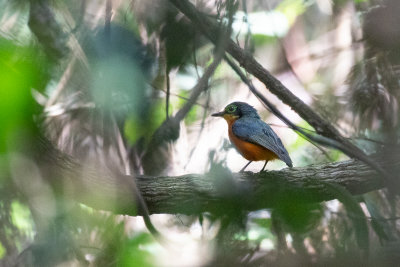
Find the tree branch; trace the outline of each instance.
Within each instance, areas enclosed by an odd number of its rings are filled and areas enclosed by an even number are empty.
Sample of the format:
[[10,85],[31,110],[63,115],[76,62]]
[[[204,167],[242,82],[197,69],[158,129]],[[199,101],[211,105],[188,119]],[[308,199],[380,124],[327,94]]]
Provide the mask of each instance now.
[[154,175],[160,174],[165,169],[168,162],[160,151],[168,149],[164,148],[172,141],[174,141],[179,137],[180,123],[188,113],[196,102],[201,93],[208,88],[209,80],[222,59],[222,54],[214,56],[214,60],[205,72],[196,85],[192,88],[190,97],[183,107],[172,117],[167,118],[159,128],[154,133],[148,146],[147,150],[142,159],[142,164],[145,174]]
[[[340,185],[347,189],[352,195],[357,195],[383,188],[382,181],[371,168],[354,159],[341,162],[298,168],[288,168],[278,171],[270,171],[262,173],[235,173],[231,174],[211,173],[202,175],[192,174],[175,177],[137,177],[137,184],[147,204],[150,214],[158,213],[185,214],[198,214],[204,212],[214,212],[221,213],[225,207],[233,204],[236,208],[251,211],[274,207],[283,200],[288,199],[309,202],[318,202],[331,200],[336,198],[327,187],[325,183]],[[400,163],[395,162],[395,169],[400,170]]]
[[[341,150],[348,155],[361,160],[368,164],[378,171],[388,183],[389,177],[383,168],[369,159],[364,152],[345,138],[327,121],[323,119],[300,99],[296,96],[258,62],[254,58],[251,54],[247,53],[231,40],[227,40],[226,51],[241,64],[240,65],[257,78],[268,88],[270,92],[276,95],[281,101],[289,106],[314,128],[318,134],[323,135],[316,138],[315,136],[313,140],[322,144],[332,146],[332,142],[326,138],[335,140],[340,143]],[[193,4],[186,0],[170,0],[171,3],[187,16],[190,21],[197,27],[193,27],[198,29],[214,43],[218,42],[218,36],[219,28],[216,23],[196,10]],[[260,94],[256,96],[260,99]],[[338,143],[334,147],[338,148]]]
[[[304,119],[311,125],[313,126],[318,133],[336,140],[342,140],[343,139],[335,128],[328,122],[324,120],[300,99],[296,96],[258,62],[254,58],[251,54],[247,53],[231,40],[228,40],[226,47],[226,51],[241,64],[240,65],[262,82],[274,94],[283,102],[291,107]],[[187,0],[170,0],[179,10],[189,18],[196,27],[193,28],[198,29],[214,43],[218,41],[219,28],[217,24],[202,14]]]
[[57,61],[67,54],[69,50],[68,46],[66,45],[67,41],[67,36],[62,30],[61,26],[57,23],[53,14],[50,8],[47,0],[41,1],[30,1],[30,6],[29,19],[28,24],[31,30],[37,38],[44,48],[45,53],[49,56],[52,60]]
[[313,144],[315,143],[340,150],[350,157],[355,158],[361,160],[369,165],[379,172],[383,177],[386,182],[389,181],[389,176],[384,169],[381,168],[375,161],[371,159],[355,146],[349,146],[346,144],[351,142],[344,143],[319,135],[308,132],[299,127],[291,121],[285,116],[270,102],[254,87],[251,81],[247,79],[247,78],[237,65],[231,60],[227,57],[224,57],[226,61],[237,74],[241,79],[249,88],[252,93],[277,117],[288,126],[299,134]]
[[[222,167],[207,174],[191,174],[174,177],[161,176],[157,177],[139,176],[135,177],[123,175],[102,168],[80,163],[50,146],[45,142],[45,153],[41,152],[36,158],[40,159],[37,163],[41,167],[43,176],[58,190],[61,188],[64,195],[77,201],[97,209],[111,211],[118,214],[125,214],[136,215],[141,213],[136,211],[136,200],[130,185],[136,178],[136,185],[148,207],[150,214],[160,213],[179,214],[198,214],[203,212],[224,213],[230,210],[246,210],[250,211],[273,207],[285,199],[309,202],[318,202],[335,199],[327,184],[333,184],[342,186],[354,195],[361,194],[380,189],[384,187],[382,181],[373,169],[357,160],[349,160],[340,162],[258,173],[231,173]],[[371,157],[393,174],[398,173],[400,169],[399,150],[379,154]]]

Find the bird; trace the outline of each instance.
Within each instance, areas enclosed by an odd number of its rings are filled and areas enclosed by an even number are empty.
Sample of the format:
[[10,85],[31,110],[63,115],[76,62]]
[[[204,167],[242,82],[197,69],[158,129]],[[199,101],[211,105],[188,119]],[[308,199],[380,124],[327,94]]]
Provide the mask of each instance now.
[[293,167],[292,161],[281,140],[268,124],[261,120],[256,109],[250,105],[244,102],[233,102],[225,107],[223,111],[211,114],[215,117],[221,117],[225,119],[228,125],[228,131],[229,139],[236,149],[243,157],[249,161],[239,172],[243,172],[251,162],[265,160],[265,163],[260,172],[264,171],[268,161],[274,160],[278,159],[286,163],[287,167]]

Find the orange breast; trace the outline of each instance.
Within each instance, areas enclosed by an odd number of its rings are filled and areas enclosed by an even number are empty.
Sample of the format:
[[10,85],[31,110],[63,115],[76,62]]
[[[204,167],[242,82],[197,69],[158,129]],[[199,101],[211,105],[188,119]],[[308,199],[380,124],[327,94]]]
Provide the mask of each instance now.
[[278,159],[278,156],[273,152],[259,145],[244,141],[235,136],[232,131],[232,125],[234,121],[235,120],[229,121],[227,120],[228,124],[229,134],[229,138],[230,140],[241,154],[242,156],[248,160],[252,161],[271,160]]

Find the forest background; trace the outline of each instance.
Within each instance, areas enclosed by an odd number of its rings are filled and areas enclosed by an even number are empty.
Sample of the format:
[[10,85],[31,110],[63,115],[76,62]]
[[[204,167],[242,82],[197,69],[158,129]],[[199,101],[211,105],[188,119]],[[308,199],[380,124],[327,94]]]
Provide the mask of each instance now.
[[[393,0],[241,0],[191,1],[68,0],[0,0],[0,264],[4,266],[71,266],[192,266],[329,265],[393,265],[399,261],[399,162],[398,158],[399,118],[400,2]],[[267,172],[258,173],[264,162],[251,164],[245,173],[236,173],[247,163],[228,142],[226,122],[209,116],[232,101],[244,101],[254,106],[282,139],[294,163],[294,168],[287,168],[279,161],[268,163]]]

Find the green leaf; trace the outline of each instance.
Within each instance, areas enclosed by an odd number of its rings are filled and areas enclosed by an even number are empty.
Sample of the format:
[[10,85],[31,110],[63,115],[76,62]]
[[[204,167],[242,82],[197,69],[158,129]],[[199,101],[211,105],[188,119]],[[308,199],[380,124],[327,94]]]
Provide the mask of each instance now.
[[273,210],[272,215],[279,219],[284,225],[286,230],[290,232],[301,234],[306,233],[310,231],[317,226],[320,222],[323,214],[321,206],[318,202],[317,204],[303,203],[295,198],[288,198],[280,201],[279,205]]
[[306,2],[302,0],[285,0],[280,3],[276,9],[278,11],[282,12],[286,17],[290,23],[294,22],[298,16],[305,12],[306,8]]
[[381,242],[384,240],[388,241],[394,237],[390,238],[390,234],[392,231],[388,222],[383,220],[384,218],[379,210],[378,205],[377,207],[376,199],[373,199],[373,195],[371,194],[367,194],[363,196],[364,202],[370,214],[372,219],[371,221],[371,225],[375,232],[378,236],[379,237]]
[[20,140],[27,140],[29,136],[36,128],[33,122],[33,116],[36,111],[37,107],[32,97],[31,92],[32,88],[38,89],[43,77],[40,71],[43,67],[41,63],[37,59],[37,51],[30,48],[19,46],[0,38],[0,123],[1,127],[0,132],[0,154],[17,145],[22,145]]
[[125,242],[119,255],[120,259],[119,265],[118,263],[117,266],[137,266],[139,267],[154,266],[151,259],[155,256],[144,249],[143,250],[143,246],[147,244],[151,244],[152,240],[150,234],[146,233],[141,233],[136,235]]
[[254,45],[257,47],[269,44],[273,45],[274,44],[277,42],[277,37],[273,36],[266,35],[262,34],[252,34],[253,42],[254,40]]
[[2,245],[0,241],[0,259],[2,259],[5,255],[5,249],[3,245]]
[[166,118],[165,111],[165,101],[161,100],[157,100],[150,103],[148,108],[149,110],[147,114],[143,114],[139,113],[132,114],[125,120],[124,127],[124,134],[127,138],[130,144],[134,144],[142,137],[144,137],[146,143],[149,142],[154,132],[159,128]]

